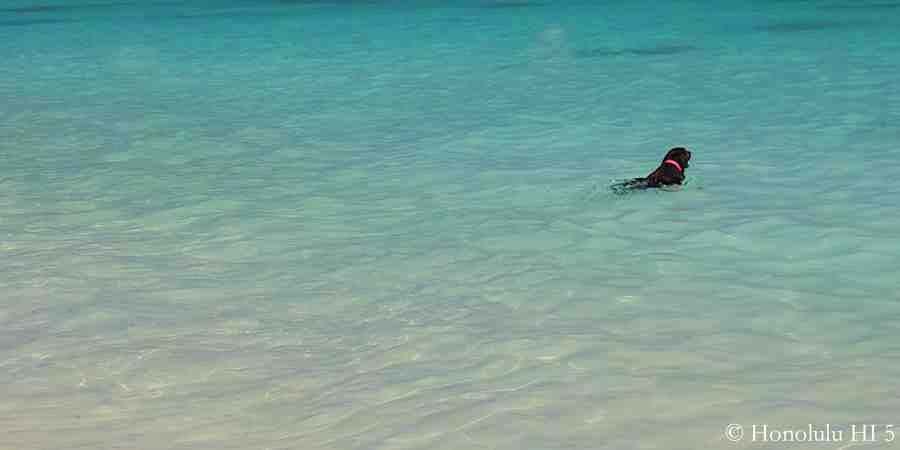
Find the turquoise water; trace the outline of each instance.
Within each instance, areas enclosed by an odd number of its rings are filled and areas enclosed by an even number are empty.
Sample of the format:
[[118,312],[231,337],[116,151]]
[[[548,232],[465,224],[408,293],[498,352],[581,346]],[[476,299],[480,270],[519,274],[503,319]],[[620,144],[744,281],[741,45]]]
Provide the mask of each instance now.
[[[16,0],[0,8],[0,323],[0,449],[537,449],[842,448],[852,442],[790,444],[750,441],[752,423],[779,429],[900,423],[900,340],[898,161],[900,154],[900,5],[889,1],[643,2],[418,2],[312,1],[76,2]],[[686,146],[695,154],[682,190],[615,196],[607,188],[615,180],[648,174],[672,146]],[[730,423],[747,427],[746,439],[732,443],[724,433]],[[864,448],[894,448],[882,433]]]

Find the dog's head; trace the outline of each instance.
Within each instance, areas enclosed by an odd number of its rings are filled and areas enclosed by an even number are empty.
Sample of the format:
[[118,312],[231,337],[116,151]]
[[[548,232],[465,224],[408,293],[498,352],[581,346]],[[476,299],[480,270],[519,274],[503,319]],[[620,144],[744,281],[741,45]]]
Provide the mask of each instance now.
[[670,159],[675,161],[680,164],[683,169],[689,168],[689,162],[691,158],[691,152],[685,148],[681,147],[677,147],[669,150],[666,155],[663,159],[663,161]]

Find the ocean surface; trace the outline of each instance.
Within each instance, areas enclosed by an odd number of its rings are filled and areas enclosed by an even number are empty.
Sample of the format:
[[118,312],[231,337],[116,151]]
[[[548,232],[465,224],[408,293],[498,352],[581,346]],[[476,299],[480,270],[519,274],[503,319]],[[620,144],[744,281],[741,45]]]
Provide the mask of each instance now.
[[[624,1],[401,1],[201,0],[194,1],[2,0],[0,21],[0,449],[24,450],[675,449],[897,449],[890,425],[900,426],[900,6],[896,0]],[[608,187],[620,179],[647,175],[675,145],[693,151],[686,186],[617,196]],[[811,428],[844,431],[827,442],[786,432]],[[876,424],[869,442],[851,431]]]

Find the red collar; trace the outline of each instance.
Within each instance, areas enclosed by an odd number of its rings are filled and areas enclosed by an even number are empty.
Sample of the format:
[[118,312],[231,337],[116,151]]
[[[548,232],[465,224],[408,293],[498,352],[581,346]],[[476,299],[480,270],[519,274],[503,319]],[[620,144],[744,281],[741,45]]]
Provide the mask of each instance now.
[[679,171],[683,173],[683,169],[679,163],[671,159],[668,159],[664,161],[664,164],[670,164],[675,166]]

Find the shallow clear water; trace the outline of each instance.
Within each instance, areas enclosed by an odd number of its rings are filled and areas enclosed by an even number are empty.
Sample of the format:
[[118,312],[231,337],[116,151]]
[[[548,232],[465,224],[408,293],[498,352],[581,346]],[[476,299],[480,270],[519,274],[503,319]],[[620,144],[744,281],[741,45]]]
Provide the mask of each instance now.
[[[900,423],[900,340],[898,161],[900,154],[900,7],[890,2],[808,1],[734,2],[493,2],[237,1],[81,3],[9,1],[0,10],[0,237],[0,448],[33,449],[575,449],[787,448],[785,443],[750,441],[751,423],[779,429]],[[607,188],[616,179],[647,175],[672,146],[686,146],[695,153],[682,190],[615,196]],[[747,426],[747,439],[732,444],[723,433],[730,423]],[[852,442],[806,443],[800,448],[839,448]],[[881,440],[865,448],[893,448]]]

